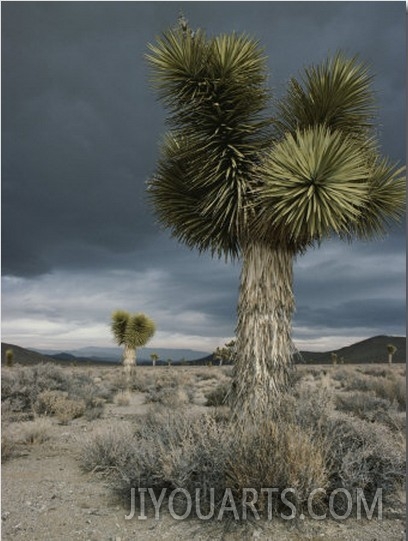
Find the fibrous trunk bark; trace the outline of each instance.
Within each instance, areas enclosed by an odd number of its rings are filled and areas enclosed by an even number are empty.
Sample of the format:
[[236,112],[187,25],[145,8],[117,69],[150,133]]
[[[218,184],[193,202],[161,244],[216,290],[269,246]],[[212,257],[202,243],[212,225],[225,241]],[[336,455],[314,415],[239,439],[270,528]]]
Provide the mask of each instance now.
[[238,307],[238,320],[236,332],[236,344],[233,388],[231,396],[233,416],[237,419],[256,419],[265,414],[270,414],[280,395],[289,385],[295,350],[291,336],[292,317],[294,309],[294,299],[292,287],[293,275],[293,253],[281,248],[273,248],[257,244],[253,244],[243,249],[243,260]]
[[136,364],[136,351],[135,349],[130,347],[130,346],[125,345],[123,356],[123,364],[126,380],[129,387],[132,371]]

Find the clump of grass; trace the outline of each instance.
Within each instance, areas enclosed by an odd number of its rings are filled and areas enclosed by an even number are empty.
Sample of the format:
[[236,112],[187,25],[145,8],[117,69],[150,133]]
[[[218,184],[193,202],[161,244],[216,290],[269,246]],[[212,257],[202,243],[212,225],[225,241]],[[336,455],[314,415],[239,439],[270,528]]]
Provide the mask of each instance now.
[[66,399],[57,404],[55,412],[57,418],[61,424],[67,424],[71,421],[84,415],[86,408],[85,402],[82,400],[76,400]]
[[168,407],[173,408],[181,407],[189,403],[191,399],[191,394],[188,393],[186,389],[180,387],[170,388],[151,388],[147,393],[145,399],[146,403],[158,403]]
[[[229,457],[228,472],[229,481],[234,488],[237,495],[242,493],[244,487],[253,487],[260,495],[262,487],[272,487],[277,488],[281,491],[288,487],[294,488],[293,502],[298,510],[302,510],[311,491],[319,487],[326,488],[328,484],[328,469],[326,463],[324,440],[313,435],[299,425],[293,424],[284,420],[264,420],[253,428],[248,427],[237,441],[234,457]],[[266,500],[258,502],[258,510],[266,515]],[[318,505],[318,498],[314,503]]]
[[387,427],[378,423],[372,423],[356,418],[337,416],[329,419],[325,426],[327,440],[330,444],[328,457],[331,465],[331,490],[339,487],[347,489],[352,495],[357,487],[364,490],[365,495],[373,495],[378,487],[383,489],[385,498],[392,498],[392,494],[403,483],[405,476],[405,454],[403,438],[398,436]]
[[336,406],[338,410],[353,414],[366,419],[372,418],[372,415],[379,410],[384,411],[388,411],[392,407],[392,403],[388,399],[380,398],[372,392],[360,392],[359,391],[336,396]]
[[118,393],[117,393],[114,399],[114,403],[119,406],[126,406],[130,405],[131,395],[129,391],[122,391]]
[[55,415],[62,424],[65,424],[74,419],[82,416],[87,408],[84,400],[68,399],[68,393],[60,391],[45,391],[40,393],[34,406],[36,413],[42,415]]
[[392,374],[390,377],[386,378],[379,377],[374,379],[371,384],[371,387],[374,393],[379,397],[390,401],[391,402],[396,401],[401,411],[406,409],[406,380],[401,376]]
[[218,385],[212,390],[206,394],[206,406],[215,407],[224,406],[228,404],[228,398],[230,391],[231,385],[229,381],[228,382],[224,382]]
[[105,411],[105,400],[99,397],[89,396],[85,401],[85,410],[84,415],[87,420],[90,421],[101,418]]
[[81,442],[80,461],[81,466],[84,471],[103,470],[112,468],[118,471],[123,468],[128,468],[135,454],[135,449],[137,449],[137,443],[134,432],[128,425],[109,425],[95,431],[89,438]]
[[38,418],[31,421],[24,423],[22,423],[19,429],[20,438],[23,443],[32,444],[40,444],[50,439],[50,432],[52,428],[52,424],[50,420],[45,418]]
[[67,399],[69,393],[56,390],[47,390],[40,393],[39,394],[35,403],[33,406],[34,411],[39,415],[53,415],[55,414],[59,404]]
[[202,381],[214,379],[215,380],[219,380],[220,378],[220,374],[224,375],[226,373],[225,372],[224,368],[216,367],[206,367],[208,368],[200,369],[196,369],[194,375],[195,373],[196,379],[197,379]]
[[16,442],[14,438],[11,433],[7,430],[2,429],[1,438],[1,462],[3,463],[9,460],[13,457],[15,450],[16,446]]

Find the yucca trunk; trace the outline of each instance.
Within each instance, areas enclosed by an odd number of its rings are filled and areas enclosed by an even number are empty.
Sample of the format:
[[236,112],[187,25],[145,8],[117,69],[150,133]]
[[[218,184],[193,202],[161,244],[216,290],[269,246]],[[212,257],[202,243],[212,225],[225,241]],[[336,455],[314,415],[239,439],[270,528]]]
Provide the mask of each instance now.
[[254,243],[243,249],[243,261],[238,308],[238,316],[235,366],[232,399],[233,415],[239,419],[254,419],[270,412],[270,406],[276,403],[282,390],[287,389],[292,368],[292,358],[295,350],[291,337],[291,325],[294,308],[294,298],[292,289],[293,267],[293,254],[283,248],[273,248]]
[[136,352],[135,348],[133,348],[127,345],[126,344],[124,348],[123,359],[123,365],[126,378],[128,383],[130,382],[130,379],[132,371],[136,364]]

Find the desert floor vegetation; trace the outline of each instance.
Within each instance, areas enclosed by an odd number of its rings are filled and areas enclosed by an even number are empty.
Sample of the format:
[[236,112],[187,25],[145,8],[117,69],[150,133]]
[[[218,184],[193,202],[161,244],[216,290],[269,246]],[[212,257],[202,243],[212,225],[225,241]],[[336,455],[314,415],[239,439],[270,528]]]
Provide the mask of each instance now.
[[[273,528],[282,540],[309,539],[402,539],[405,504],[402,494],[405,471],[405,418],[406,390],[403,384],[405,365],[363,366],[298,366],[292,392],[284,395],[269,417],[240,431],[230,422],[229,395],[232,379],[231,366],[215,367],[138,367],[133,371],[129,387],[119,367],[63,367],[51,365],[15,366],[2,370],[2,449],[4,509],[2,517],[5,538],[37,540],[47,538],[47,528],[53,532],[50,538],[106,540],[120,537],[122,541],[133,539],[269,539]],[[273,501],[273,522],[266,520],[268,501],[260,497],[249,510],[247,520],[241,520],[246,509],[242,501],[242,491],[248,487],[260,493],[263,487],[295,487],[296,493],[289,498],[299,513],[307,513],[307,497],[314,489],[325,489],[313,501],[315,514],[324,514],[328,509],[328,494],[335,489],[346,489],[355,497],[357,489],[363,489],[370,506],[378,488],[383,488],[383,520],[357,520],[354,510],[346,521],[326,520],[283,521],[279,513],[288,513],[279,500]],[[164,488],[163,513],[157,521],[153,504],[146,503],[147,520],[125,520],[131,504],[131,489],[150,487],[158,499]],[[180,493],[171,503],[175,512],[182,515],[186,508],[183,490],[193,494],[200,488],[199,514],[209,516],[213,504],[215,511],[212,520],[201,521],[194,510],[186,521],[175,520],[168,512],[168,493],[177,488]],[[230,512],[218,518],[227,487],[235,501],[239,520]],[[334,510],[340,515],[345,512],[347,502],[339,496]],[[23,517],[18,512],[19,507],[28,505],[28,512]]]

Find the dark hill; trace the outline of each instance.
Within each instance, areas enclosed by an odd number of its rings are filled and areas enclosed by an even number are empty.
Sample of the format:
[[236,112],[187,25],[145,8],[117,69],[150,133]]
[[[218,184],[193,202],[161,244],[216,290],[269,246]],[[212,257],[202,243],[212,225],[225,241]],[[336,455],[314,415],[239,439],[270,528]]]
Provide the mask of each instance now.
[[331,352],[336,353],[339,359],[343,358],[345,364],[388,363],[387,345],[392,344],[398,349],[393,357],[393,363],[406,363],[406,337],[385,336],[381,336],[376,336],[336,350],[327,352],[301,352],[301,359],[297,362],[305,362],[309,364],[315,363],[318,364],[331,364]]
[[58,364],[62,366],[70,366],[73,362],[83,365],[89,364],[90,365],[98,364],[107,365],[117,365],[117,362],[101,361],[95,360],[88,358],[79,358],[67,353],[56,354],[53,356],[48,355],[34,351],[15,345],[1,342],[1,365],[5,364],[5,352],[9,349],[13,350],[14,355],[13,360],[14,363],[22,365],[32,365],[42,363],[48,363],[50,362]]
[[[406,363],[406,337],[386,336],[376,336],[336,350],[324,352],[316,352],[302,351],[295,357],[295,364],[332,364],[331,353],[336,353],[339,360],[342,358],[346,364],[357,364],[388,363],[388,358],[387,345],[392,344],[398,349],[393,357],[393,363]],[[200,365],[204,365],[212,362],[212,355],[204,358],[189,362],[189,364]],[[213,361],[213,364],[218,364],[218,361]]]
[[5,352],[10,348],[13,352],[13,362],[24,365],[29,365],[41,363],[52,362],[56,362],[52,357],[23,348],[16,345],[8,344],[2,342],[1,347],[1,364],[5,364]]

